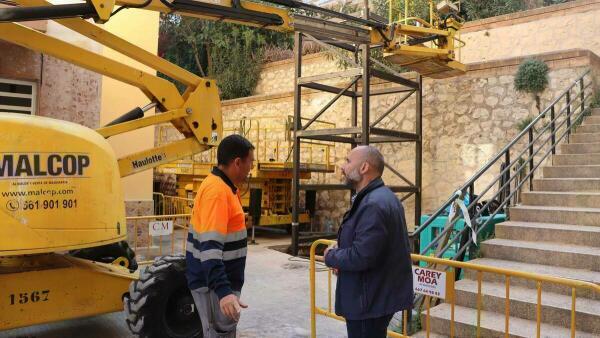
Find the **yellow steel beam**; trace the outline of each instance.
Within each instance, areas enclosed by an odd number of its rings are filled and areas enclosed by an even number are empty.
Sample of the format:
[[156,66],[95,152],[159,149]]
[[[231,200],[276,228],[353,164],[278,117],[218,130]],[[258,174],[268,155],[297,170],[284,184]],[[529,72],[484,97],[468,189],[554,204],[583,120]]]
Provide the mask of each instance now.
[[[448,31],[434,28],[418,27],[410,25],[403,24],[396,26],[393,32],[393,37],[391,28],[389,27],[382,32],[390,39],[402,44],[404,43],[404,36],[419,37],[423,37],[433,35],[437,35],[445,37],[451,36]],[[370,34],[371,38],[371,43],[376,44],[385,43],[379,31],[375,30],[371,30]]]
[[398,26],[396,30],[399,34],[404,35],[414,36],[437,35],[444,36],[448,36],[451,34],[447,31],[433,28],[421,27],[414,26],[410,25],[403,24]]
[[[135,45],[87,21],[77,18],[67,19],[54,20],[62,25],[104,45],[121,53],[145,65],[155,69],[166,75],[187,85],[197,85],[202,81],[200,77],[186,70],[171,63],[166,60]],[[44,0],[17,0],[16,2],[27,7],[52,5]]]
[[98,15],[98,18],[100,22],[107,22],[110,17],[112,12],[115,5],[115,0],[93,0],[89,2],[91,3]]
[[[189,86],[195,87],[201,82],[201,78],[106,31],[97,26],[78,18],[55,20],[60,24],[121,53],[143,64],[153,68]],[[285,32],[294,32],[293,18],[287,9],[246,1],[242,1],[239,6],[246,10],[258,13],[275,15],[281,19],[283,23],[277,26],[266,26],[252,22],[252,19],[229,19],[218,13],[210,13],[204,9],[175,11],[160,0],[152,0],[148,3],[143,0],[118,0],[115,5],[124,6],[136,6],[145,5],[144,9],[156,11],[163,13],[176,13],[187,16],[210,20],[216,20],[251,26],[262,27],[273,30]],[[388,51],[399,54],[416,55],[427,57],[433,57],[453,50],[452,40],[447,46],[442,45],[438,48],[430,47],[420,47],[421,49],[409,49],[404,42],[404,37],[423,37],[435,35],[452,39],[454,33],[447,30],[403,24],[397,24],[393,31],[389,28],[382,32],[393,42],[385,41],[378,30],[371,30],[371,44],[383,44],[388,46]],[[212,1],[196,1],[196,3],[222,7],[224,10],[236,7],[232,0],[214,0]],[[51,4],[44,0],[16,0],[21,6],[45,6]],[[94,6],[105,11],[114,4],[111,0],[91,0]],[[145,93],[152,96],[160,103],[163,98],[153,93]],[[82,64],[58,55],[58,57],[80,65]],[[190,92],[189,87],[182,97],[187,98]],[[176,108],[172,105],[168,106],[163,104],[163,108],[170,109]],[[109,66],[106,70],[113,70]],[[452,58],[451,54],[448,59]]]
[[49,55],[53,56],[74,64],[139,88],[152,100],[169,110],[181,107],[183,103],[183,99],[173,84],[166,80],[131,67],[61,40],[16,23],[0,23],[0,39]]
[[126,122],[114,125],[96,129],[96,131],[106,138],[119,134],[157,124],[169,122],[175,119],[184,117],[188,115],[184,109],[179,109],[170,111]]
[[[73,18],[69,19],[60,19],[55,21],[60,24],[108,47],[141,63],[147,66],[157,70],[182,83],[189,86],[196,86],[201,83],[202,79],[198,76],[180,67],[121,38],[116,35],[109,32],[94,24],[79,18]],[[44,0],[16,0],[15,2],[25,7],[44,6],[52,5],[51,3]]]
[[199,143],[195,138],[190,137],[166,145],[157,147],[147,150],[132,154],[118,160],[121,177],[127,176],[168,163],[187,156],[209,149],[209,145]]
[[408,55],[428,57],[440,57],[449,56],[449,49],[436,49],[425,47],[418,46],[414,46],[400,45],[395,49],[389,52],[393,54]]

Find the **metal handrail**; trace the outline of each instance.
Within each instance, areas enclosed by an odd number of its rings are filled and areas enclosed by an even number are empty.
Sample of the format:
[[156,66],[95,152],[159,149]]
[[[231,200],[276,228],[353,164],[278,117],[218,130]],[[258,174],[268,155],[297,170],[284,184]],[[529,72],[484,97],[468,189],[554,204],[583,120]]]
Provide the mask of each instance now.
[[[506,194],[506,196],[490,217],[476,230],[478,235],[490,223],[495,215],[505,207],[510,205],[510,201],[522,187],[529,178],[531,188],[534,173],[551,152],[555,152],[556,145],[571,133],[571,129],[580,121],[586,111],[586,101],[591,100],[591,95],[585,95],[591,84],[591,80],[585,85],[585,79],[591,70],[587,70],[580,76],[556,98],[517,135],[457,190],[464,194],[468,193],[470,197],[468,208],[470,220],[475,220],[482,215],[484,211],[490,209],[491,201],[496,199],[499,195]],[[414,239],[424,230],[454,202],[459,197],[454,194],[409,236]],[[494,166],[500,164],[504,165],[499,174],[495,176],[483,191],[475,197],[475,183]],[[456,218],[438,234],[434,240],[424,249],[419,252],[424,255],[445,236],[454,226],[460,218]],[[492,187],[500,182],[500,187],[490,200],[478,211],[474,211],[474,208],[482,198]],[[464,235],[469,228],[465,227],[439,251],[436,256],[440,257],[460,238]],[[511,161],[510,152],[514,147],[527,134],[529,138],[528,142],[522,150]],[[533,132],[537,123],[548,114],[551,114],[551,121],[533,138]],[[530,170],[522,181],[517,181],[515,189],[511,193],[510,189],[515,180],[528,165]],[[453,259],[459,258],[473,241],[470,237],[461,246]],[[551,140],[551,145],[537,165],[533,165],[536,156],[547,144]],[[536,143],[549,128],[552,132],[540,145],[534,153],[534,147]],[[555,106],[566,98],[566,103],[555,116]],[[556,134],[566,123],[566,129],[557,141]],[[571,100],[571,92],[578,84],[580,89]],[[512,175],[511,170],[519,161],[523,161]],[[571,122],[571,117],[579,110],[579,114]],[[523,154],[529,151],[529,157],[523,160]],[[562,122],[556,123],[564,116]],[[506,159],[502,163],[502,158]]]
[[[533,126],[555,106],[574,86],[588,74],[591,72],[588,70],[579,77],[565,90],[541,113],[507,145],[491,159],[465,183],[458,190],[463,191],[467,189],[503,156],[504,156],[507,151],[521,139]],[[438,216],[457,198],[453,195],[434,213],[430,219],[416,229],[410,236],[415,236],[419,234]]]
[[[477,234],[480,234],[482,231],[496,214],[506,205],[528,179],[532,176],[534,172],[542,163],[548,156],[551,152],[552,148],[545,153],[542,158],[539,162],[523,179],[517,186],[515,190],[510,193],[496,210],[484,224],[477,230]],[[468,245],[472,244],[472,240],[470,237],[466,244],[462,247],[459,250],[453,259],[457,259],[466,249]],[[481,208],[479,212],[472,218],[477,218],[481,212],[483,210],[489,205],[489,201],[485,206]],[[569,131],[570,130],[566,130],[561,136],[558,141],[561,141],[564,137],[568,135]],[[522,169],[529,163],[525,162],[516,170],[518,172]],[[577,120],[581,119],[583,116],[583,112],[578,115]],[[541,147],[532,155],[535,156],[542,149]],[[505,185],[510,183],[517,175],[516,175],[509,179],[509,181]],[[544,146],[550,138],[549,136],[543,144]],[[561,127],[562,125],[568,120],[565,120],[561,123]],[[455,242],[457,238],[455,238],[450,245]],[[447,249],[445,246],[442,250],[443,251]],[[451,246],[446,246],[449,248]],[[499,194],[500,192],[496,193]]]
[[[505,200],[501,205],[490,217],[477,231],[477,235],[482,231],[492,218],[497,214],[500,209],[506,205],[522,185],[532,176],[534,172],[550,154],[555,145],[543,155],[543,157],[523,179]],[[470,238],[467,243],[463,248],[460,248],[456,255],[452,258],[455,259],[459,257],[466,248],[471,243],[472,239]],[[556,143],[560,142],[563,138],[569,134],[572,126],[565,131],[556,142]],[[576,121],[580,120],[584,116],[585,112],[581,111],[575,120]],[[529,163],[524,162],[519,169],[516,170],[517,172]],[[540,146],[533,156],[534,156],[542,149]],[[550,138],[549,136],[544,143],[544,146]],[[569,120],[565,120],[561,124],[561,126]],[[484,206],[481,210],[485,209]]]
[[[501,180],[514,164],[518,163],[518,160],[514,160],[509,163],[475,199],[471,201],[467,209],[470,209],[475,206],[485,193]],[[476,219],[481,216],[484,210],[489,209],[489,206],[492,200],[496,198],[518,176],[514,175],[515,176],[510,176],[506,183],[501,186],[496,194],[478,211],[470,219]],[[522,154],[531,149],[533,145],[552,124],[555,124],[560,115],[552,120],[535,138],[531,140],[517,156],[520,158]],[[451,221],[450,225],[445,229],[426,248],[421,251],[421,253],[425,253],[446,233],[455,225],[458,219]],[[503,202],[484,224],[479,228],[483,229],[498,212],[497,211],[503,208],[515,194],[519,190],[516,190],[505,199],[506,204]],[[555,134],[551,134],[535,152],[531,151],[530,156],[527,160],[533,159],[547,142],[552,139]],[[514,171],[519,172],[526,167],[529,161],[524,161],[518,169]],[[531,171],[519,185],[520,188],[527,178],[532,177],[533,171]],[[569,120],[566,117],[557,128],[559,129]],[[452,241],[449,245],[442,250],[442,253],[446,251],[454,241]],[[567,105],[559,113],[559,114],[571,107]],[[569,131],[567,129],[559,141],[562,140]],[[581,112],[576,119],[577,121],[583,116]],[[551,151],[557,145],[555,140],[554,144],[551,148]],[[546,158],[550,151],[547,151],[542,161]],[[590,83],[583,89],[587,89],[592,84]],[[573,111],[577,110],[581,105],[580,103]],[[540,161],[534,169],[537,169],[541,163]]]

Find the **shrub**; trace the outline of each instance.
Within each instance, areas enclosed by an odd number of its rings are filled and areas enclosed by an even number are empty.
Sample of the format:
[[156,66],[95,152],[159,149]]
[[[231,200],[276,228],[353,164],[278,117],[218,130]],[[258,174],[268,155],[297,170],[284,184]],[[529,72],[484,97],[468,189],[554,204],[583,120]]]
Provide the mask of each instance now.
[[540,110],[540,95],[547,87],[549,82],[548,77],[548,66],[542,61],[533,59],[529,59],[522,62],[519,67],[514,82],[514,86],[517,91],[525,92],[533,94],[536,101],[536,106],[539,112]]

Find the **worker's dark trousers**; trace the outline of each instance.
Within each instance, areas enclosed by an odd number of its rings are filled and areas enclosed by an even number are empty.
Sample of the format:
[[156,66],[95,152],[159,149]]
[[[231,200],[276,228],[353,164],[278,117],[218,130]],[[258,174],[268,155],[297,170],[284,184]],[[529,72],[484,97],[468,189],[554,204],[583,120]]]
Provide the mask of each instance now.
[[394,314],[390,314],[385,316],[376,318],[361,320],[346,320],[346,324],[347,328],[348,338],[386,338],[387,336],[386,332],[390,321]]

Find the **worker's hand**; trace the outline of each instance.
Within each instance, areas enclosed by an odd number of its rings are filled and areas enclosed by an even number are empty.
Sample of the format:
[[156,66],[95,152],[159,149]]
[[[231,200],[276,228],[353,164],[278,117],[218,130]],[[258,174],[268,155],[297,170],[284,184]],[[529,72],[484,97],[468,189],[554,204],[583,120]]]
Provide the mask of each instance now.
[[332,272],[335,276],[338,276],[339,270],[336,268],[331,268]]
[[224,297],[220,301],[220,308],[223,314],[230,318],[235,322],[239,321],[240,316],[242,308],[247,308],[248,306],[240,301],[238,297],[234,293]]
[[246,217],[245,224],[246,222],[245,226],[246,224],[246,229],[251,229],[253,226],[253,219],[251,215],[247,215]]

